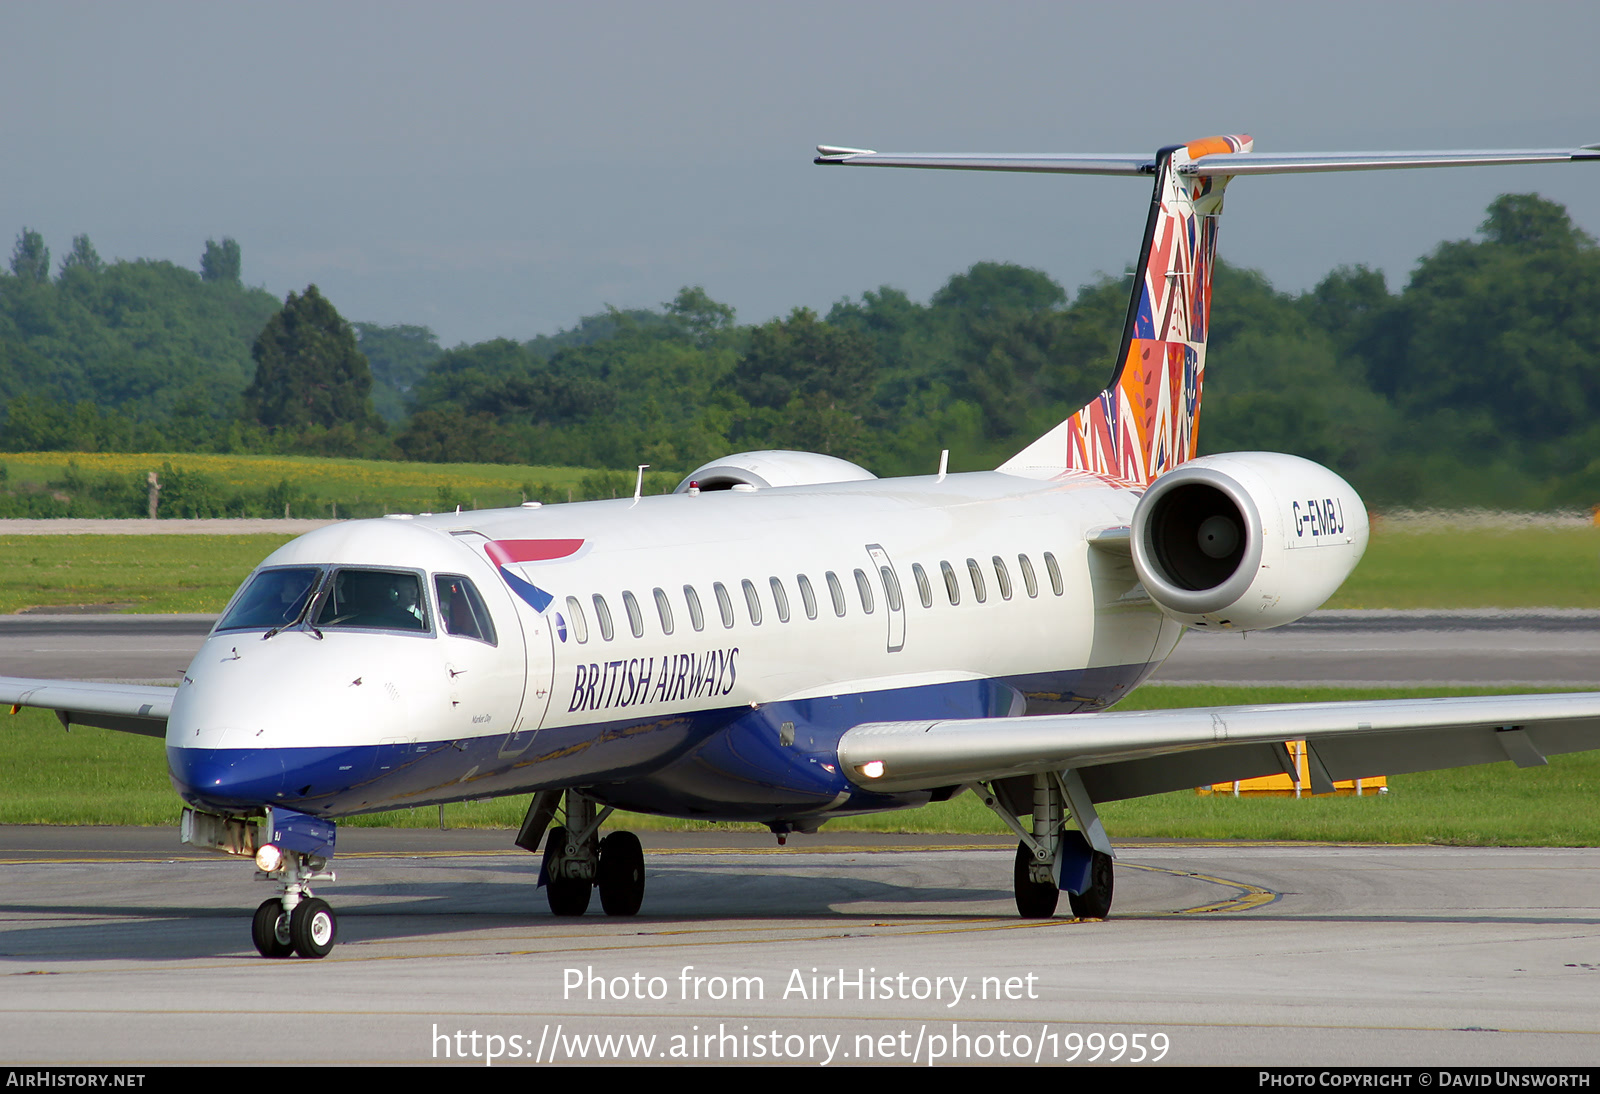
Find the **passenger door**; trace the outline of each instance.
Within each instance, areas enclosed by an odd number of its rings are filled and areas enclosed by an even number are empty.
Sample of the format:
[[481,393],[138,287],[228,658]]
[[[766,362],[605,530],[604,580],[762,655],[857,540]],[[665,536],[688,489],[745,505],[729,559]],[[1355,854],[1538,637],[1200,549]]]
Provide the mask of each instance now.
[[904,599],[900,583],[892,562],[884,549],[879,544],[868,544],[866,549],[877,572],[880,586],[882,591],[888,619],[887,652],[900,652],[905,647],[906,617]]

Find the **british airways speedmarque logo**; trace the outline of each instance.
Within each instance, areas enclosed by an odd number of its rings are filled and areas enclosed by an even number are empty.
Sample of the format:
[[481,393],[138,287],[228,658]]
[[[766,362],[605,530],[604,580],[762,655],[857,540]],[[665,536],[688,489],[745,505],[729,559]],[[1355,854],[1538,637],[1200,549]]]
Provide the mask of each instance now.
[[488,540],[485,550],[510,588],[538,612],[544,612],[554,599],[552,594],[531,583],[509,569],[515,564],[545,562],[576,557],[585,547],[586,541],[582,539],[534,539],[530,540]]

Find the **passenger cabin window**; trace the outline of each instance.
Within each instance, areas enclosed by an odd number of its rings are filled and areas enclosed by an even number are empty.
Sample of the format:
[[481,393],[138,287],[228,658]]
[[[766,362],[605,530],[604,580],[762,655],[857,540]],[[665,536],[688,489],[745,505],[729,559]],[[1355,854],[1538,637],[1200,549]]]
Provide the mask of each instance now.
[[874,610],[874,600],[869,580],[861,569],[854,569],[854,575],[862,608],[865,614],[872,614]]
[[497,646],[497,635],[485,604],[473,583],[466,576],[441,574],[435,576],[436,596],[443,628],[450,635],[473,639]]
[[403,571],[344,569],[336,571],[316,614],[315,625],[323,629],[348,629],[419,633],[428,633],[430,629],[419,574]]
[[692,585],[684,585],[683,591],[690,613],[691,623],[696,633],[704,630],[704,619],[700,600],[696,590]]
[[981,568],[975,559],[969,558],[967,564],[975,598],[981,604],[986,601],[986,589]]
[[609,608],[603,596],[595,593],[592,598],[602,638],[606,641],[611,641],[614,637],[614,627]]
[[1038,587],[1035,573],[1030,560],[1026,554],[1019,554],[1018,559],[1019,567],[1023,575],[1027,593],[1030,598],[1036,598],[1038,594]]
[[263,570],[253,576],[230,610],[218,625],[218,630],[265,629],[288,627],[301,618],[322,576],[322,570],[314,566]]
[[940,566],[946,589],[949,602],[952,606],[958,605],[960,601],[960,591],[958,581],[952,566],[948,561],[941,561]]
[[789,602],[784,588],[779,578],[773,575],[769,581],[779,621],[785,623],[789,622],[790,616]]
[[797,584],[800,591],[807,619],[814,620],[818,617],[817,603],[812,586],[806,574],[798,574],[796,578]]
[[752,581],[748,579],[742,579],[742,586],[750,621],[754,625],[760,625],[762,620],[762,611],[757,591]]
[[1063,586],[1061,573],[1054,555],[1050,552],[1045,552],[1044,558],[1054,594],[1058,596],[1063,595]]
[[719,582],[714,584],[714,592],[718,602],[721,618],[725,628],[732,628],[734,624],[734,611],[730,596],[724,585]]
[[826,578],[829,588],[833,606],[836,616],[842,618],[846,613],[846,603],[844,591],[838,578],[834,572],[827,571]]
[[642,613],[635,597],[630,591],[623,591],[622,596],[632,633],[635,638],[642,638],[644,631]]
[[880,575],[883,583],[887,605],[890,611],[899,612],[902,608],[902,599],[897,577],[891,568],[885,565],[880,567]]
[[658,610],[658,614],[663,634],[671,636],[674,631],[673,615],[667,595],[662,588],[657,587],[653,591],[653,596]]
[[571,621],[574,636],[579,644],[586,643],[588,639],[588,631],[586,619],[581,603],[578,599],[569,595],[566,599],[566,604]]
[[1007,569],[1002,559],[998,556],[993,556],[992,561],[996,576],[997,582],[1002,599],[1009,601],[1012,597],[1012,586]]
[[912,568],[917,585],[920,599],[924,608],[932,608],[932,590],[926,572],[920,563],[915,563]]

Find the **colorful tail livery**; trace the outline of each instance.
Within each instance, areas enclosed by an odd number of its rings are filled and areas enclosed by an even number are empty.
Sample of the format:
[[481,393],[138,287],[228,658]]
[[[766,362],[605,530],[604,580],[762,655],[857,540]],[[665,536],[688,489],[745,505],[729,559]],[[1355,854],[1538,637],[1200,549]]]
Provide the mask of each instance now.
[[1109,386],[1091,402],[1001,466],[1000,471],[1032,477],[1047,477],[1071,470],[1086,471],[1125,483],[1145,484],[1195,456],[1204,373],[1217,223],[1226,186],[1235,175],[1600,160],[1600,148],[1467,152],[1255,154],[1249,135],[1210,137],[1145,155],[891,154],[821,146],[817,163],[951,169],[1154,176],[1154,191],[1115,374]]
[[1248,134],[1212,138],[1162,150],[1157,154],[1155,187],[1121,345],[1118,370],[1109,387],[1082,409],[1002,466],[1000,470],[1025,474],[1078,469],[1141,484],[1195,456],[1218,221],[1228,177],[1182,175],[1175,169],[1209,153],[1248,153],[1253,145]]

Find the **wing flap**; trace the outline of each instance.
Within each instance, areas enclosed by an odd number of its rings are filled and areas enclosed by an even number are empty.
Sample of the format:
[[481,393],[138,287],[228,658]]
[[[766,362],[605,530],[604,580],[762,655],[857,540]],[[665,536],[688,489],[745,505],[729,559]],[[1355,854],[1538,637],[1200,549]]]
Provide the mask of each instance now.
[[1287,740],[1307,739],[1332,779],[1349,779],[1511,760],[1523,763],[1554,754],[1600,748],[1600,693],[1291,704],[859,725],[840,739],[839,756],[844,774],[858,785],[875,790],[907,790],[1076,768],[1098,802],[1282,771],[1275,745]]
[[154,736],[164,736],[176,688],[160,686],[0,677],[0,702],[14,706],[54,710],[65,724],[77,724]]
[[1233,781],[1285,773],[1285,766],[1279,754],[1279,746],[1271,744],[1228,746],[1100,765],[1080,769],[1079,773],[1092,800],[1097,804]]

